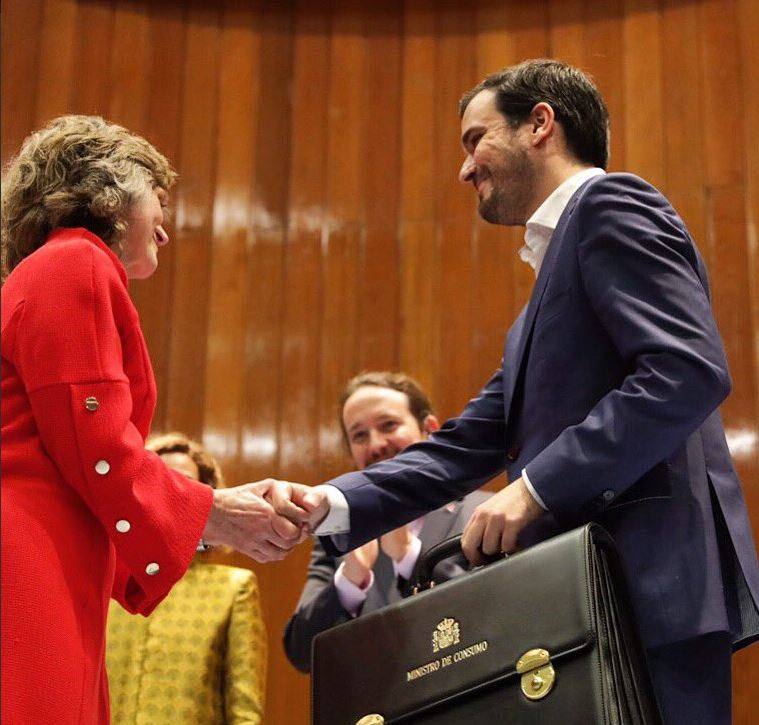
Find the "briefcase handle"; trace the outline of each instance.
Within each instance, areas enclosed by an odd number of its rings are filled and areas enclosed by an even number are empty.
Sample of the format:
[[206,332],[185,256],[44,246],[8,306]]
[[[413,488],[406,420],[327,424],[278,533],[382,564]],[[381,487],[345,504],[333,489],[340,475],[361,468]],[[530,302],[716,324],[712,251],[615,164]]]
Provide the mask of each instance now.
[[[416,568],[417,574],[415,578],[414,593],[434,586],[433,573],[436,566],[441,562],[452,557],[462,554],[461,544],[462,536],[457,535],[444,540],[435,545],[421,555]],[[500,553],[486,557],[485,565],[504,559],[504,554]]]

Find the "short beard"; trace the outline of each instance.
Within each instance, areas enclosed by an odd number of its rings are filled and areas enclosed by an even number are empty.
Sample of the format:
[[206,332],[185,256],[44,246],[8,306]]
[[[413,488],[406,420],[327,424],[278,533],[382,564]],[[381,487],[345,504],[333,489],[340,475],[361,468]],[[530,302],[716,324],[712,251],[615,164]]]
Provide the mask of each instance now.
[[509,154],[508,165],[508,171],[505,175],[493,173],[492,178],[493,185],[489,196],[479,202],[478,212],[483,219],[489,223],[507,226],[514,226],[525,225],[527,218],[527,213],[533,194],[535,173],[524,150],[519,150]]
[[512,224],[507,220],[508,216],[508,205],[501,189],[492,188],[490,195],[487,198],[480,201],[478,209],[479,214],[486,222],[508,226]]

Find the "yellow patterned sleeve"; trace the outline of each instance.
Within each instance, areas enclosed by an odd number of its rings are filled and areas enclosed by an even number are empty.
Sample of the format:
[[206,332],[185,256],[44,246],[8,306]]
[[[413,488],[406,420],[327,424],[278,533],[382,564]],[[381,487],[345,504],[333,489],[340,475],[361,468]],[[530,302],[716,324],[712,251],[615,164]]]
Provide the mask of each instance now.
[[260,725],[263,721],[267,665],[267,647],[266,632],[261,612],[258,588],[255,576],[251,571],[239,572],[243,580],[234,601],[227,636],[225,672],[225,707],[228,725]]

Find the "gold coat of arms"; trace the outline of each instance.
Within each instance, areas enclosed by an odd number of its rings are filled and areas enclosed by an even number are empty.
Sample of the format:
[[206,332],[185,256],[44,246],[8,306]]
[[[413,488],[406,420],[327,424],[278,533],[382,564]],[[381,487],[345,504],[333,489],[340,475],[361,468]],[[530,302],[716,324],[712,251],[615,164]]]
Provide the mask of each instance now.
[[433,653],[435,653],[446,648],[459,643],[460,639],[459,623],[455,620],[451,618],[444,618],[437,626],[432,635]]

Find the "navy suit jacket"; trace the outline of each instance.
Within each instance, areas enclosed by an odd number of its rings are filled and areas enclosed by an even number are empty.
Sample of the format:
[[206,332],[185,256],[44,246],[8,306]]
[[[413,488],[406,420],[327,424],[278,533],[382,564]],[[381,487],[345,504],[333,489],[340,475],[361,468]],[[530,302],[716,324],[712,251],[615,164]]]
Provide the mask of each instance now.
[[644,641],[651,647],[715,631],[731,630],[736,648],[759,637],[759,567],[741,487],[731,462],[718,409],[731,387],[723,346],[712,314],[705,265],[681,219],[660,192],[640,178],[626,173],[592,177],[574,194],[556,226],[529,302],[506,336],[502,366],[459,416],[447,422],[438,433],[389,460],[329,481],[343,491],[350,507],[350,534],[323,538],[328,552],[347,551],[459,496],[506,468],[510,481],[519,477],[523,468],[550,512],[519,535],[524,547],[594,519],[613,535],[622,556]]

